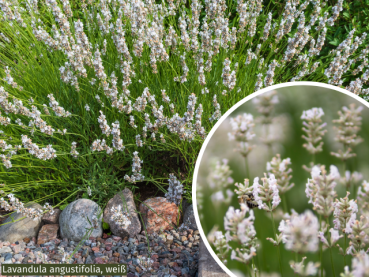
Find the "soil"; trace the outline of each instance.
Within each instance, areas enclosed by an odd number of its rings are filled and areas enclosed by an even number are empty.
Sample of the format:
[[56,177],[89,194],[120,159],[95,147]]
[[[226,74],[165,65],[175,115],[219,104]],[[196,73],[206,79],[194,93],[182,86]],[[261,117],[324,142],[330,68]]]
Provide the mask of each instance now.
[[137,188],[134,189],[134,196],[138,198],[139,200],[140,201],[136,201],[136,206],[139,207],[139,204],[150,198],[155,197],[164,197],[165,193],[158,188],[155,184],[151,182],[146,182],[148,183],[137,183]]
[[12,212],[6,211],[4,209],[0,208],[0,226],[8,217],[8,215]]

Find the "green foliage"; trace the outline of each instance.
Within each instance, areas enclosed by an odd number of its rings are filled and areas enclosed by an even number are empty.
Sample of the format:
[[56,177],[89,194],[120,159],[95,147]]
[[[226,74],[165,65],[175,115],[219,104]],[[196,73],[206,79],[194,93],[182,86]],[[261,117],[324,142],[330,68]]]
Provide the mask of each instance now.
[[102,226],[104,230],[108,230],[110,227],[108,223],[104,222],[103,218],[102,220]]
[[[282,18],[285,3],[281,1],[264,1],[261,12],[256,21],[256,36],[249,38],[247,29],[239,34],[234,49],[222,48],[213,56],[211,70],[204,72],[208,93],[202,94],[204,87],[198,81],[198,51],[186,50],[182,43],[175,49],[163,44],[169,56],[168,61],[156,61],[158,73],[154,73],[150,63],[151,48],[145,42],[141,56],[133,55],[134,45],[141,36],[132,33],[133,25],[128,15],[119,11],[118,1],[70,1],[71,15],[66,17],[71,33],[66,39],[70,43],[77,41],[74,23],[79,19],[83,24],[83,30],[90,44],[91,64],[85,63],[86,77],[78,75],[78,69],[73,72],[79,86],[62,81],[61,67],[71,60],[72,52],[53,48],[34,35],[39,27],[52,38],[56,37],[53,26],[60,31],[60,25],[50,8],[50,1],[38,1],[36,10],[29,9],[25,0],[15,5],[8,5],[13,12],[17,6],[26,27],[22,27],[20,23],[6,18],[0,22],[0,32],[4,35],[0,40],[1,85],[9,94],[9,103],[14,99],[21,100],[24,106],[30,109],[34,105],[41,113],[41,119],[56,130],[53,135],[48,135],[36,128],[29,126],[30,118],[22,114],[6,113],[1,109],[2,116],[10,118],[11,124],[1,127],[0,138],[13,145],[22,145],[21,135],[26,135],[41,148],[51,145],[56,150],[57,158],[48,160],[37,159],[23,147],[11,158],[12,168],[0,167],[0,178],[6,185],[4,192],[13,192],[22,201],[48,202],[62,207],[79,197],[92,199],[102,205],[112,196],[125,187],[134,188],[152,183],[165,194],[169,173],[174,173],[184,185],[186,192],[184,197],[190,200],[194,165],[203,141],[202,137],[195,133],[193,141],[185,140],[164,126],[155,131],[156,141],[150,138],[150,130],[142,148],[136,145],[136,135],[143,137],[143,128],[145,124],[145,113],[149,114],[151,124],[157,120],[152,113],[153,104],[149,102],[143,113],[134,109],[130,114],[118,111],[104,89],[106,83],[112,88],[113,72],[117,78],[117,91],[120,96],[125,93],[122,83],[126,76],[122,71],[122,62],[127,60],[118,52],[112,35],[115,30],[108,34],[103,33],[97,15],[101,15],[104,3],[111,14],[110,22],[115,28],[117,20],[121,16],[124,27],[124,38],[132,59],[130,66],[135,73],[128,88],[130,92],[123,104],[131,100],[133,105],[147,86],[159,105],[163,105],[163,113],[169,120],[176,112],[180,118],[186,114],[189,96],[193,93],[197,96],[196,108],[202,103],[203,112],[201,124],[208,133],[216,121],[208,121],[216,110],[212,102],[215,95],[222,114],[239,101],[254,91],[258,72],[265,77],[269,64],[274,60],[281,62],[287,46],[287,41],[298,32],[298,22],[294,23],[290,32],[279,43],[275,43],[275,35]],[[303,76],[300,80],[309,81],[328,82],[325,71],[335,57],[331,52],[344,40],[352,29],[356,27],[355,38],[368,30],[368,1],[351,1],[344,4],[343,10],[333,26],[328,27],[326,42],[319,57],[312,57],[307,66],[309,70],[314,62],[321,62],[316,70]],[[106,117],[107,123],[119,122],[125,149],[108,155],[105,151],[93,152],[90,147],[94,141],[105,139],[107,145],[112,145],[112,136],[104,136],[97,121],[101,110]],[[192,5],[195,1],[179,1],[176,15],[148,14],[147,19],[150,28],[157,16],[162,20],[163,32],[167,33],[170,25],[174,28],[179,39],[181,35],[178,24],[179,17],[182,11],[186,11],[190,20],[195,16]],[[274,84],[289,81],[303,69],[303,65],[294,63],[296,58],[275,69],[273,80]],[[231,70],[235,70],[235,64],[239,63],[235,88],[223,95],[226,88],[222,82],[223,64],[227,57],[231,62]],[[142,170],[145,180],[135,184],[128,183],[123,176],[132,174],[132,157],[135,150],[143,161]],[[237,9],[238,1],[228,0],[225,15],[229,20],[229,28],[238,27],[240,19]],[[103,80],[98,80],[92,61],[96,50],[102,51],[106,39],[106,54],[102,56],[102,65],[107,78]],[[56,116],[50,105],[49,94],[53,94],[59,105],[73,115],[69,117]],[[264,27],[269,12],[273,13],[273,22],[278,25],[266,41],[262,40]],[[180,59],[181,54],[187,55],[185,59],[189,72],[186,83],[175,82],[174,78],[184,74]],[[248,50],[255,51],[259,43],[261,48],[256,60],[246,65]],[[161,97],[163,89],[175,106],[173,114]],[[344,87],[357,78],[349,72],[343,76]],[[7,65],[17,87],[8,83],[4,69]],[[323,4],[320,14],[331,13],[334,3]],[[77,143],[78,158],[74,158],[70,153],[72,141]],[[310,19],[314,6],[311,2],[306,9],[306,22]],[[203,7],[198,21],[210,20]],[[351,57],[356,58],[365,46],[367,39]],[[130,126],[130,116],[134,116],[137,129]],[[317,38],[321,32],[311,30],[311,37]],[[158,11],[160,4],[168,7],[168,2],[156,1]],[[308,47],[304,47],[300,54],[308,54]],[[65,13],[62,3],[56,2],[57,6]],[[24,125],[15,124],[15,119],[20,119]],[[206,62],[208,53],[200,53]],[[360,65],[353,63],[349,69],[353,69]],[[89,186],[92,192],[91,196],[86,192]],[[162,134],[165,143],[159,139]],[[205,8],[206,2],[200,1]],[[264,63],[258,64],[263,57]],[[89,112],[84,106],[89,105]]]

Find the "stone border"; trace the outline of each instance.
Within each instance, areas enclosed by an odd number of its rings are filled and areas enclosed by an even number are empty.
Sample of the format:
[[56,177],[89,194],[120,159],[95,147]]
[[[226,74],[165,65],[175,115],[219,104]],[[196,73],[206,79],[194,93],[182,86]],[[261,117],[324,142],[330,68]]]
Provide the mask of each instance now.
[[228,277],[229,275],[224,272],[224,271],[218,264],[211,255],[205,245],[202,239],[200,243],[199,256],[198,273],[198,277]]

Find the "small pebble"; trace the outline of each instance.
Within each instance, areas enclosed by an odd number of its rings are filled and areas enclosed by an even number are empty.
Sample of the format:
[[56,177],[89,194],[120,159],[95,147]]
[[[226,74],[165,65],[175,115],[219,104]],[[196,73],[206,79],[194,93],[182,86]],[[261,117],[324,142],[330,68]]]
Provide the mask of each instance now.
[[[127,276],[152,277],[196,276],[197,273],[200,237],[198,231],[189,230],[182,232],[178,232],[174,230],[165,231],[160,234],[148,234],[147,236],[143,233],[138,235],[134,238],[122,238],[115,236],[106,235],[101,238],[97,238],[91,237],[82,243],[76,251],[76,248],[79,243],[68,239],[57,239],[38,245],[35,238],[25,239],[17,243],[4,242],[0,241],[0,263],[12,263],[35,264],[51,263],[53,264],[66,263],[67,257],[75,252],[69,263],[82,264],[90,264],[123,263],[128,265],[128,272]],[[151,259],[150,270],[147,270],[145,261],[149,258]]]

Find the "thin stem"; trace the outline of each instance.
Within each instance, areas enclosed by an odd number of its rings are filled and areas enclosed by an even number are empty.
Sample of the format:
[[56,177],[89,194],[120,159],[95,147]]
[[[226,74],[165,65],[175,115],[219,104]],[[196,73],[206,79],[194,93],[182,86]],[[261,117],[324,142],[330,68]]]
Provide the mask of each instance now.
[[347,265],[346,262],[346,245],[347,235],[345,232],[345,247],[343,249],[343,260],[345,263],[345,267]]
[[245,167],[246,171],[245,174],[247,179],[250,179],[249,173],[249,169],[247,155],[245,158]]
[[247,271],[248,273],[249,271],[249,276],[252,277],[251,273],[252,274],[250,267],[250,265],[249,264],[245,264]]
[[[252,265],[254,266],[251,267],[253,271],[253,268],[257,268],[255,266],[254,258],[252,258]],[[254,270],[254,276],[257,277],[256,272],[256,270]],[[252,277],[252,272],[251,275]]]
[[[346,162],[347,161],[343,160],[343,174],[345,177],[346,167]],[[346,187],[346,191],[350,190],[349,189],[349,181],[348,183],[346,179],[345,185]]]
[[[323,253],[322,247],[322,243],[320,240],[319,244],[320,248],[320,264],[321,272],[321,276],[323,276],[323,256],[322,253],[323,255],[322,251]],[[319,222],[321,228],[322,219],[322,216],[320,213],[319,218]]]
[[269,132],[270,126],[269,128],[270,124],[264,124],[265,128],[265,138],[267,142],[268,152],[268,156],[269,154],[268,160],[272,158],[273,156],[273,154],[271,142],[268,141]]
[[333,275],[335,277],[336,275],[335,276],[335,271],[333,262],[332,253],[332,247],[330,247],[330,254],[331,264]]
[[[335,271],[333,262],[332,253],[332,245],[330,245],[330,254],[331,264],[333,275],[335,277],[336,275],[335,276]],[[328,227],[329,225],[329,217],[330,216],[326,217],[326,221]]]
[[[282,267],[281,257],[279,245],[277,247],[278,251],[277,249],[278,256],[280,269],[281,275],[282,276],[283,276],[283,272]],[[272,211],[271,211],[271,215],[273,230],[275,239],[277,239],[277,236],[275,224],[273,213]],[[271,210],[273,209],[271,209],[271,205],[269,202],[270,211]]]
[[288,211],[288,209],[286,199],[285,193],[283,193],[282,195],[283,201],[282,199],[283,205],[283,209],[286,214]]

